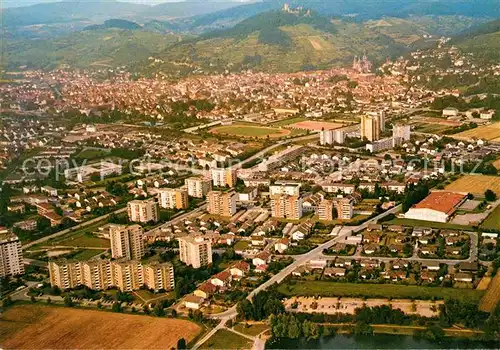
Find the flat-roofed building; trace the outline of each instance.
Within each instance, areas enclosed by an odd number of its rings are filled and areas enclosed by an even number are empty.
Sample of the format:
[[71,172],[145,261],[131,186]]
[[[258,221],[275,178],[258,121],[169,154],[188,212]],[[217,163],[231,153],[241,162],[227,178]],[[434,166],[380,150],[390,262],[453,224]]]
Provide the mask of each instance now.
[[185,185],[187,189],[188,195],[189,196],[197,198],[202,198],[207,195],[212,188],[212,183],[210,179],[203,178],[197,177],[192,177],[185,179]]
[[163,290],[168,291],[173,289],[175,284],[174,279],[174,272],[173,265],[168,262],[163,263],[157,262],[153,262],[143,266],[144,284],[150,289],[157,291]]
[[368,115],[363,115],[361,118],[361,127],[360,131],[361,135],[361,138],[365,138],[370,141],[377,141],[380,137],[380,121],[378,116]]
[[81,285],[83,280],[80,262],[76,261],[70,261],[65,259],[61,259],[56,261],[49,261],[48,265],[49,275],[50,282],[52,286],[56,286],[62,289],[71,289]]
[[201,236],[187,236],[178,238],[179,246],[180,260],[186,264],[196,268],[209,265],[212,263],[212,247],[210,239],[206,239]]
[[145,200],[135,200],[128,202],[127,206],[128,216],[130,221],[135,222],[140,222],[144,223],[151,222],[157,222],[159,219],[159,213],[158,204],[153,198]]
[[173,290],[175,283],[173,266],[169,263],[152,262],[144,264],[137,260],[125,260],[93,259],[86,261],[71,261],[64,259],[49,262],[49,270],[50,282],[52,286],[56,286],[62,289],[72,289],[82,285],[94,290],[105,290],[113,287],[117,287],[122,291],[131,291],[139,289],[144,285],[156,291],[163,290]]
[[81,269],[81,275],[82,279],[81,284],[82,284],[93,290],[105,290],[113,286],[113,275],[112,266],[111,262],[107,259],[93,259],[83,262],[78,262],[75,264],[79,264]]
[[280,195],[271,195],[271,213],[272,217],[290,219],[297,220],[302,217],[302,199],[300,196]]
[[333,200],[323,199],[320,203],[318,207],[318,216],[320,220],[324,220],[329,221],[334,220],[333,212],[334,206],[335,208]]
[[122,291],[131,291],[139,289],[144,283],[144,279],[143,270],[142,266],[139,261],[133,260],[125,260],[121,261],[117,261],[113,262],[113,284],[117,287]]
[[119,225],[113,224],[109,226],[109,232],[112,256],[115,259],[125,258],[128,259],[140,259],[145,255],[144,240],[144,229],[139,225]]
[[21,243],[17,235],[11,233],[5,228],[0,228],[0,277],[13,276],[19,275],[24,273],[24,266],[22,252]]
[[211,170],[212,180],[213,186],[218,187],[235,187],[237,180],[237,169],[233,168],[216,168]]
[[219,191],[210,191],[207,196],[208,205],[207,206],[207,210],[210,214],[224,216],[233,216],[237,212],[236,204],[238,196],[237,193],[231,190],[227,192]]
[[163,188],[158,190],[158,203],[161,208],[172,209],[187,209],[189,205],[188,193],[186,189],[180,188]]
[[337,211],[337,215],[338,219],[345,220],[347,220],[352,219],[353,215],[353,199],[349,197],[345,197],[343,198],[337,198],[334,200],[334,204]]
[[271,196],[276,195],[280,195],[299,196],[300,194],[300,190],[301,184],[299,183],[287,183],[285,184],[280,184],[270,185],[269,188],[269,192]]
[[64,173],[66,179],[73,180],[80,182],[84,182],[90,179],[92,175],[96,174],[103,178],[114,174],[117,175],[121,174],[122,170],[122,165],[106,161],[102,161],[97,163],[85,165],[78,167],[74,168],[66,169]]

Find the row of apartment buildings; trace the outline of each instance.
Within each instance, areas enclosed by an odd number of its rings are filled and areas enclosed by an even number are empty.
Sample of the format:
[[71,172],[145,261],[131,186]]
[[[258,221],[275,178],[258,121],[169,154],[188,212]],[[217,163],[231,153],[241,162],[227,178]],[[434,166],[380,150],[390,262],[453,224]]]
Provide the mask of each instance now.
[[174,279],[174,270],[172,264],[167,262],[163,263],[157,262],[159,261],[144,264],[137,260],[119,260],[97,259],[85,261],[69,261],[65,259],[49,262],[49,267],[50,282],[52,286],[56,286],[62,289],[71,289],[76,287],[82,285],[94,290],[105,290],[113,287],[117,287],[122,291],[131,291],[139,289],[144,286],[155,291],[166,290],[172,290],[175,284]]
[[[300,195],[276,194],[271,196],[271,216],[277,218],[282,218],[296,220],[300,219],[303,215],[304,210],[303,205],[303,199]],[[343,198],[323,199],[320,201],[316,211],[319,219],[331,221],[337,218],[339,219],[346,220],[352,219],[353,215],[353,200],[349,197],[341,197]],[[337,216],[333,215],[336,210]]]

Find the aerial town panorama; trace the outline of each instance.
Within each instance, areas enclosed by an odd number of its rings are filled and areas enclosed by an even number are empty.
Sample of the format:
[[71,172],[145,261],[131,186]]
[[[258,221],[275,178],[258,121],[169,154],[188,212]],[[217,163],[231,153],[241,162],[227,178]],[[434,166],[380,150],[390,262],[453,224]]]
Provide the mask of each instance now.
[[499,348],[500,339],[500,8],[495,0],[412,0],[280,1],[189,0],[184,2],[138,1],[4,1],[0,77],[0,349],[304,349]]

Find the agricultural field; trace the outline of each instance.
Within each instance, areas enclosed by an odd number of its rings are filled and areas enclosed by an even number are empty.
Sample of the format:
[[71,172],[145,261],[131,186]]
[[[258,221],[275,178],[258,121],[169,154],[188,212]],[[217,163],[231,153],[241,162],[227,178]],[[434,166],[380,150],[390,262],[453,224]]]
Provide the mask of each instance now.
[[105,348],[111,349],[138,348],[148,349],[153,348],[163,348],[168,349],[176,347],[178,339],[183,338],[188,342],[200,333],[201,327],[194,323],[184,320],[161,318],[156,318],[145,316],[120,314],[108,312],[67,308],[34,304],[15,306],[7,310],[0,318],[0,347],[7,348],[40,349],[45,348],[57,349],[80,348],[92,349]]
[[479,305],[479,309],[486,312],[491,312],[494,310],[500,299],[500,273],[497,273],[495,277],[491,281],[487,290]]
[[274,122],[270,123],[269,125],[274,127],[281,126],[285,126],[300,122],[308,120],[306,118],[302,117],[294,117],[292,118],[284,119]]
[[493,165],[496,169],[500,169],[500,159],[495,160],[492,164],[493,164]]
[[91,148],[89,148],[82,150],[75,158],[78,160],[91,160],[106,157],[109,153],[109,151],[107,150]]
[[201,346],[201,349],[252,349],[252,342],[248,339],[243,337],[228,330],[222,329],[219,330]]
[[482,139],[490,141],[500,141],[500,123],[493,123],[493,124],[482,126],[459,133],[453,136],[459,138],[466,140],[471,140],[475,138],[478,139]]
[[336,297],[363,297],[374,298],[429,299],[433,298],[440,299],[452,298],[464,300],[479,301],[485,293],[484,291],[472,289],[463,289],[440,287],[434,287],[412,286],[389,284],[349,283],[339,283],[324,281],[295,281],[292,283],[286,283],[279,285],[278,290],[286,296],[313,296]]
[[233,136],[239,137],[260,138],[278,138],[290,135],[291,131],[290,130],[270,127],[259,126],[255,126],[243,124],[234,124],[232,125],[222,126],[218,126],[210,130],[211,133],[215,134]]
[[305,121],[300,121],[293,124],[291,124],[287,126],[288,128],[301,129],[312,131],[330,130],[337,129],[343,126],[343,124],[330,122],[320,121],[307,120]]
[[489,216],[485,219],[481,225],[481,229],[490,230],[499,230],[500,228],[500,205],[493,210]]
[[417,132],[423,133],[438,134],[442,134],[442,133],[450,128],[451,127],[447,125],[437,124],[417,123],[419,124],[415,124],[415,128],[414,131]]
[[500,178],[495,176],[481,175],[466,175],[445,186],[446,190],[458,192],[469,192],[475,195],[483,196],[485,191],[489,189],[496,193],[500,193]]

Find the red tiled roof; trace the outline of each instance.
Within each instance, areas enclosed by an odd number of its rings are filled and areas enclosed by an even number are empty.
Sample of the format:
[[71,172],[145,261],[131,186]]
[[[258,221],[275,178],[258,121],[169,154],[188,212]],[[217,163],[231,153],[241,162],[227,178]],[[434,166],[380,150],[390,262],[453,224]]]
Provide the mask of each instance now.
[[200,290],[206,293],[213,293],[215,292],[217,288],[212,284],[208,283],[205,283],[198,287],[198,290]]
[[230,279],[231,275],[229,271],[225,270],[215,275],[214,278],[216,278],[222,281],[225,281]]
[[450,192],[431,192],[427,197],[420,202],[413,206],[413,208],[422,209],[432,209],[438,211],[443,212],[449,215],[453,213],[456,207],[464,200],[466,196],[465,194]]

